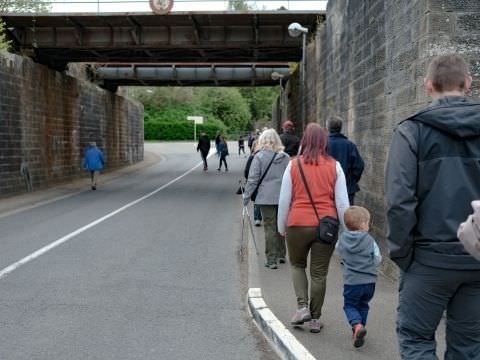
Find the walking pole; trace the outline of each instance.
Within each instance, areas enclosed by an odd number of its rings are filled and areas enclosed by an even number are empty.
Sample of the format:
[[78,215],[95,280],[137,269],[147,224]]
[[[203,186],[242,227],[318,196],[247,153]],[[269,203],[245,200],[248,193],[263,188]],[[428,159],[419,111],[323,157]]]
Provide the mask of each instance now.
[[[257,257],[259,254],[255,236],[253,225],[247,206],[244,206],[242,212],[242,241],[243,239],[243,231],[244,231],[243,227],[246,214],[248,220],[251,236],[252,234],[252,239],[255,249],[255,250]],[[242,184],[242,179],[238,182],[240,183],[240,187],[242,194],[242,198],[243,200],[244,190]]]
[[[242,223],[241,236],[242,244],[244,240],[245,226],[245,212],[242,207]],[[242,180],[240,178],[239,182],[239,186],[241,190],[242,196],[243,194]]]
[[254,230],[253,225],[251,218],[249,214],[248,207],[246,206],[244,206],[244,210],[246,214],[248,221],[253,242],[257,256],[259,255],[258,248],[256,242]]

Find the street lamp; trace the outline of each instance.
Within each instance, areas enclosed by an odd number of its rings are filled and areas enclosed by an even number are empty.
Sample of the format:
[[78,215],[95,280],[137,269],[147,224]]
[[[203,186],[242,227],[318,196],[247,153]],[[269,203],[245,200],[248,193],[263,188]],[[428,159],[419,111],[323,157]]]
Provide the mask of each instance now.
[[280,120],[281,122],[283,117],[284,103],[283,82],[283,80],[285,77],[285,75],[275,71],[276,72],[272,72],[271,76],[272,80],[277,81],[279,80],[280,84]]
[[305,101],[304,97],[306,92],[305,89],[305,71],[306,65],[305,67],[306,59],[306,39],[308,32],[308,28],[304,27],[298,23],[291,23],[288,28],[289,35],[292,37],[297,37],[302,35],[302,57],[301,76],[300,80],[301,84],[300,86],[301,90],[301,94],[300,96],[302,104],[302,111],[301,115],[302,127],[302,133],[305,127],[305,118],[306,114],[305,105]]

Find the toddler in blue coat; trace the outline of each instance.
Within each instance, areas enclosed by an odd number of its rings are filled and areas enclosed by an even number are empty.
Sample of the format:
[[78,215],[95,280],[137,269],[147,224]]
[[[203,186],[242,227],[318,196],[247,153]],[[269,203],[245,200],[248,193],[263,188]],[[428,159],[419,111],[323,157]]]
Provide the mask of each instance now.
[[365,327],[366,325],[369,308],[369,302],[373,298],[377,276],[377,268],[382,259],[378,246],[372,236],[368,233],[369,229],[370,215],[367,209],[357,206],[352,206],[345,211],[344,219],[347,230],[342,233],[336,246],[337,252],[343,260],[344,286],[344,310],[353,332],[353,345],[357,348],[363,346],[367,331]]

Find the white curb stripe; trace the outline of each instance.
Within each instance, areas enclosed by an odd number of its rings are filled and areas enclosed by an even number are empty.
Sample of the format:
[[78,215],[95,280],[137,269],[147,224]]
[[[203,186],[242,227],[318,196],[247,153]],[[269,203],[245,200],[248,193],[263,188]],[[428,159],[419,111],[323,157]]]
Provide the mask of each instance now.
[[287,359],[310,360],[316,360],[314,356],[306,349],[272,312],[265,303],[260,288],[250,288],[248,291],[248,305],[254,320],[267,338],[272,341],[283,358]]

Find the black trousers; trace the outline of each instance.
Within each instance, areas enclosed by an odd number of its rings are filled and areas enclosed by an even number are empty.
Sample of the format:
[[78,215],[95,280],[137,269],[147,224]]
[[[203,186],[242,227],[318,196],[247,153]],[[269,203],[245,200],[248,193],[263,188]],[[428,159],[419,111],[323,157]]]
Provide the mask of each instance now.
[[225,167],[225,169],[228,169],[228,166],[226,160],[226,156],[228,155],[221,155],[220,158],[219,164],[219,168],[220,170],[222,166],[222,162],[224,163]]
[[205,152],[201,151],[201,155],[204,165],[204,169],[208,169],[208,165],[207,160],[208,152]]

